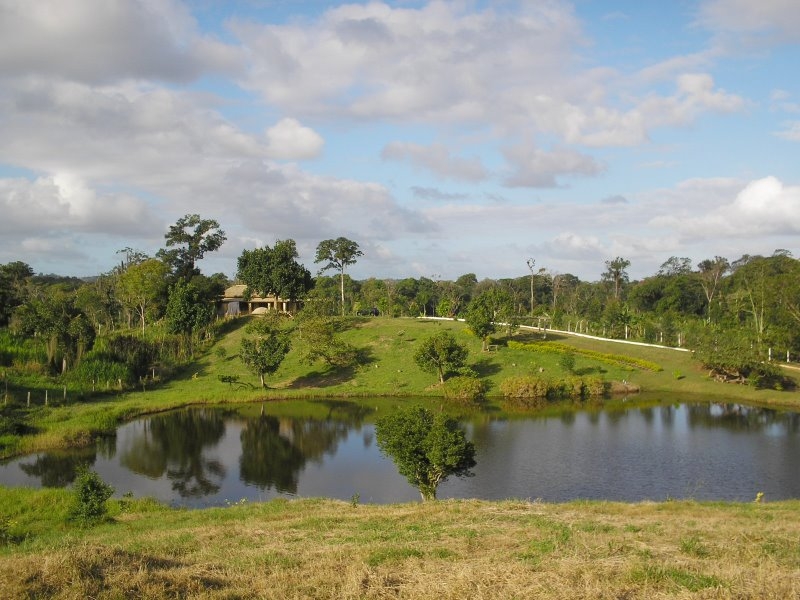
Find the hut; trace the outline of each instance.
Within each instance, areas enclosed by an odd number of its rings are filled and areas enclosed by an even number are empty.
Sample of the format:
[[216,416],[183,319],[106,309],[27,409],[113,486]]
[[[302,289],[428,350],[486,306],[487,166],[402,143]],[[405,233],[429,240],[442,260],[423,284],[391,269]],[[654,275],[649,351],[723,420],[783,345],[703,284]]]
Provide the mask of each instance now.
[[[285,313],[293,314],[302,306],[299,300],[286,300],[271,294],[264,297],[252,294],[247,298],[245,294],[247,288],[246,284],[235,284],[226,289],[220,303],[219,316],[234,316],[260,313],[274,310]],[[256,309],[264,309],[257,312]]]

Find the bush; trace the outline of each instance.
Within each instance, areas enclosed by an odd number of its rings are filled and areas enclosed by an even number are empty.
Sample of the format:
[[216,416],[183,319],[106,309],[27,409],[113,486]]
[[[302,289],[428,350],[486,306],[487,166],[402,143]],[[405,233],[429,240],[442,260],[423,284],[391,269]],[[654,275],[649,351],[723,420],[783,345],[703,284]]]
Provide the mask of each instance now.
[[74,497],[72,506],[70,510],[70,518],[84,525],[88,525],[98,522],[106,517],[107,513],[106,501],[113,495],[114,489],[103,481],[97,473],[82,466],[78,471],[73,487]]
[[459,375],[446,380],[442,386],[444,397],[450,400],[455,400],[463,402],[477,402],[483,400],[486,390],[485,384],[477,378],[464,375]]
[[543,406],[546,401],[553,401],[565,399],[580,401],[593,397],[601,397],[607,394],[609,389],[609,384],[599,378],[588,378],[572,377],[555,380],[546,379],[531,375],[508,378],[501,383],[500,389],[505,399],[527,408],[537,408]]

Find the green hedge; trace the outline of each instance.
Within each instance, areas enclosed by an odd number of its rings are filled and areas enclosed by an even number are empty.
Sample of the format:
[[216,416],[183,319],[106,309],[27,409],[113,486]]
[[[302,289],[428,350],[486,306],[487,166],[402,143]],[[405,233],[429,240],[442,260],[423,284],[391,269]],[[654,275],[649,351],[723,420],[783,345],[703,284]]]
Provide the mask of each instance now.
[[534,352],[557,354],[566,354],[570,353],[616,366],[632,367],[655,372],[659,372],[664,369],[656,363],[642,359],[624,355],[605,353],[584,349],[577,348],[569,345],[556,342],[541,342],[525,343],[514,341],[509,341],[507,346],[511,349],[516,349]]

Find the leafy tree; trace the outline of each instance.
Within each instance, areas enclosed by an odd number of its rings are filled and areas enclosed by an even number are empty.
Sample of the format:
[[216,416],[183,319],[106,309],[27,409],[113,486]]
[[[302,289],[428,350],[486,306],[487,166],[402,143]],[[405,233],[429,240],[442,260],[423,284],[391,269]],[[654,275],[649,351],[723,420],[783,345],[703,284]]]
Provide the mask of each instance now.
[[711,323],[712,302],[720,285],[723,275],[731,268],[728,260],[717,255],[714,259],[708,259],[701,261],[698,265],[700,283],[707,299],[707,321]]
[[340,238],[324,240],[317,245],[315,263],[325,263],[320,270],[321,273],[329,269],[335,269],[339,271],[340,275],[341,305],[341,315],[345,314],[344,276],[346,267],[356,263],[356,259],[364,254],[363,253],[356,242],[343,237],[338,237]]
[[20,261],[15,261],[0,266],[0,326],[7,325],[15,308],[23,303],[24,299],[24,288],[25,284],[33,275],[33,269],[25,263]]
[[380,451],[394,461],[400,474],[404,476],[410,484],[418,489],[424,501],[435,499],[438,486],[450,476],[464,477],[472,475],[470,469],[475,466],[474,453],[474,445],[468,440],[456,421],[441,413],[434,414],[423,407],[414,407],[382,417],[376,422],[376,439]]
[[146,317],[149,309],[159,305],[164,299],[167,289],[166,277],[168,273],[168,266],[163,262],[156,259],[149,259],[141,263],[131,265],[125,272],[121,274],[118,283],[118,290],[122,304],[127,308],[139,315],[143,334],[145,331]]
[[449,372],[453,372],[464,366],[468,353],[466,346],[459,343],[449,331],[442,331],[422,341],[414,353],[414,360],[419,367],[425,371],[438,374],[439,382],[444,383],[445,377]]
[[485,290],[472,299],[467,309],[466,322],[475,335],[482,340],[482,347],[485,351],[487,338],[497,330],[497,322],[507,323],[509,328],[514,328],[516,320],[514,313],[514,299],[508,291],[495,286]]
[[237,278],[246,284],[250,293],[254,292],[264,298],[271,294],[286,299],[293,300],[302,296],[312,287],[311,276],[309,271],[297,261],[298,255],[295,240],[276,241],[274,248],[267,246],[250,250],[244,250],[240,256],[237,263],[238,267]]
[[308,364],[312,364],[320,359],[332,367],[337,368],[352,366],[358,362],[360,354],[358,349],[340,338],[336,333],[336,321],[328,316],[322,316],[309,313],[302,316],[298,327],[300,331],[302,350],[301,361]]
[[606,270],[602,275],[602,280],[613,284],[614,298],[619,300],[623,286],[628,280],[628,275],[626,269],[631,265],[630,261],[621,257],[616,257],[615,259],[605,261]]
[[734,329],[713,325],[707,325],[693,328],[689,342],[694,352],[693,356],[708,370],[710,375],[718,379],[760,386],[775,379],[779,374],[779,368],[765,359],[765,349],[758,343],[754,332],[744,329]]
[[253,372],[259,376],[262,387],[266,387],[265,380],[265,375],[270,375],[276,372],[291,347],[288,332],[280,329],[275,322],[267,318],[260,318],[248,326],[247,332],[254,336],[242,338],[240,357],[243,363]]
[[212,219],[201,219],[199,214],[187,214],[170,227],[165,236],[167,247],[172,249],[160,249],[156,256],[169,265],[174,275],[179,278],[189,279],[200,272],[195,265],[206,253],[214,251],[220,248],[227,238],[224,231],[220,229],[219,223]]
[[192,284],[179,279],[170,291],[165,313],[167,329],[169,333],[180,334],[184,339],[189,341],[193,354],[193,346],[192,341],[211,324],[214,318],[214,305],[202,296],[200,291]]

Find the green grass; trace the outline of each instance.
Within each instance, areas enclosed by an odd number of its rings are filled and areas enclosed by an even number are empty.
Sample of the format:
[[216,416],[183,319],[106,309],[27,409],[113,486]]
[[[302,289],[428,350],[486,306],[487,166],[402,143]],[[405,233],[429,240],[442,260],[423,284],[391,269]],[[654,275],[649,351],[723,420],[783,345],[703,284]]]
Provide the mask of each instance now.
[[[481,352],[481,343],[462,323],[418,319],[350,318],[340,337],[354,346],[364,349],[368,360],[353,368],[334,370],[321,363],[308,365],[301,362],[299,348],[293,347],[265,390],[259,387],[258,377],[247,370],[237,356],[248,318],[242,318],[224,325],[222,337],[195,360],[177,371],[171,380],[144,391],[107,395],[83,401],[69,399],[64,403],[56,392],[46,408],[38,397],[29,412],[18,399],[1,410],[26,426],[26,432],[2,431],[0,437],[0,457],[47,449],[90,444],[96,436],[111,432],[122,422],[138,416],[191,405],[252,402],[256,412],[261,402],[283,401],[286,412],[297,416],[299,409],[320,415],[332,410],[351,410],[353,406],[335,402],[337,398],[369,398],[371,403],[393,403],[379,398],[441,398],[442,392],[435,375],[421,371],[413,361],[413,353],[419,341],[441,330],[450,330],[469,350],[469,363],[487,385],[490,400],[497,403],[503,379],[532,374],[555,378],[567,376],[558,353],[534,353],[521,348],[507,348],[505,338],[497,338],[498,351]],[[656,405],[667,392],[671,398],[703,399],[798,408],[800,395],[797,391],[756,390],[750,387],[712,382],[686,352],[621,344],[549,333],[547,341],[605,354],[623,355],[657,364],[664,370],[657,372],[604,362],[577,354],[573,370],[575,374],[638,385]],[[538,333],[517,332],[511,339],[524,343],[540,340]],[[236,379],[240,383],[234,386],[220,380],[221,375]],[[325,403],[306,403],[299,407],[301,399],[324,399]],[[560,407],[546,406],[543,411],[562,411]],[[278,415],[283,408],[272,405],[271,412]],[[470,408],[461,406],[456,409],[462,413]],[[675,371],[684,375],[678,380],[674,376]]]

